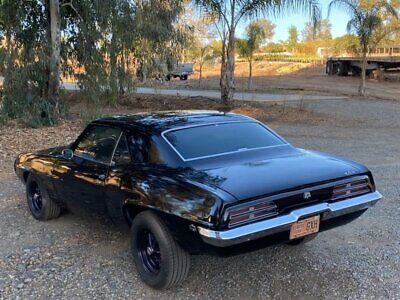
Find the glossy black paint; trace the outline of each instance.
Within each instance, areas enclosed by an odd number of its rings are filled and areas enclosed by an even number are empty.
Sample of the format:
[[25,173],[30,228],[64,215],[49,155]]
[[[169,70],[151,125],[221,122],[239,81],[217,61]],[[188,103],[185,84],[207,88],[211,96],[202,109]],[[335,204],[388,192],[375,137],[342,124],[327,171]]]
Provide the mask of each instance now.
[[142,145],[140,156],[130,153],[133,158],[141,157],[129,164],[117,165],[100,163],[75,156],[70,160],[62,157],[62,150],[67,148],[74,150],[82,135],[72,145],[19,155],[15,161],[16,174],[25,182],[28,172],[34,172],[45,188],[48,195],[72,211],[79,214],[98,214],[107,215],[118,225],[129,224],[136,213],[146,209],[151,209],[159,213],[182,242],[193,241],[193,225],[222,229],[226,226],[223,215],[226,208],[239,203],[358,175],[369,175],[372,190],[375,190],[371,173],[367,168],[357,163],[333,155],[299,149],[287,143],[277,147],[240,152],[221,156],[184,162],[164,139],[161,133],[167,130],[181,127],[219,122],[242,121],[254,121],[253,119],[240,115],[215,112],[169,112],[167,113],[143,114],[106,118],[94,121],[91,125],[110,126],[120,128],[124,135],[141,139]]

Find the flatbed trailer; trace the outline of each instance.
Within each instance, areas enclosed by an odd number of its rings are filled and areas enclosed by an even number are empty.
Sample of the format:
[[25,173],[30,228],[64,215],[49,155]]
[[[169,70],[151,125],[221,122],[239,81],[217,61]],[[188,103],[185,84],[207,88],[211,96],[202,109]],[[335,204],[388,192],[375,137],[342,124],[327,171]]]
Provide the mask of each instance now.
[[[327,60],[326,67],[326,73],[329,75],[347,76],[350,73],[357,77],[361,74],[362,62],[362,57],[331,57]],[[400,56],[368,56],[366,70],[368,75],[373,71],[378,70],[385,71],[391,69],[396,69],[400,68]]]

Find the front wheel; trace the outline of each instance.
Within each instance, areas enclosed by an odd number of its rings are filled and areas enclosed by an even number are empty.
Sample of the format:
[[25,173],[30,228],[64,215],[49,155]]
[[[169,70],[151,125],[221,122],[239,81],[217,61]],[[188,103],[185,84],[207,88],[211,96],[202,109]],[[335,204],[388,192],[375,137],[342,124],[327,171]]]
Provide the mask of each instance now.
[[44,221],[56,218],[60,215],[61,211],[61,207],[52,199],[47,195],[45,190],[34,177],[31,173],[27,179],[26,184],[26,188],[27,200],[30,211],[34,218],[38,220]]
[[189,254],[176,242],[171,233],[165,224],[155,213],[148,211],[144,211],[136,216],[132,224],[131,232],[133,257],[136,267],[141,278],[146,284],[156,289],[164,289],[179,284],[184,281],[188,274],[190,262]]

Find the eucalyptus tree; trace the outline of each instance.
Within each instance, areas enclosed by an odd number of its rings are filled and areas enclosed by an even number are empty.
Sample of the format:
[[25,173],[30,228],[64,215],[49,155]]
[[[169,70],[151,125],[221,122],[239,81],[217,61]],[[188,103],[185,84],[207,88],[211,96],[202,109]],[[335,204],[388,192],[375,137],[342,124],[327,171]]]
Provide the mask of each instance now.
[[237,46],[239,55],[246,59],[248,63],[249,67],[248,90],[252,90],[252,72],[253,68],[254,56],[255,51],[259,49],[264,42],[268,39],[272,38],[274,31],[275,25],[267,20],[257,20],[252,22],[247,26],[246,31],[246,39],[237,39]]
[[174,68],[179,58],[179,53],[181,53],[187,44],[189,28],[184,22],[180,22],[187,1],[177,0],[136,0],[136,14],[135,29],[136,27],[135,46],[133,52],[135,56],[137,64],[137,76],[143,80],[150,76],[162,75],[169,69]]
[[215,52],[212,44],[215,40],[216,34],[217,34],[214,29],[213,19],[212,16],[196,15],[195,11],[191,7],[185,14],[186,23],[190,26],[191,29],[188,41],[188,47],[185,53],[185,58],[190,61],[195,63],[198,67],[199,73],[199,78],[198,83],[200,87],[202,83],[203,73],[203,69],[204,65],[215,60],[218,56]]
[[329,16],[333,7],[344,9],[351,17],[347,24],[347,31],[350,33],[354,33],[358,38],[361,46],[362,60],[361,80],[359,88],[359,95],[365,96],[366,86],[366,78],[367,56],[375,35],[384,23],[383,14],[388,14],[397,18],[397,13],[394,7],[387,1],[376,1],[365,3],[361,2],[358,0],[334,0],[329,4],[328,11]]
[[0,12],[2,20],[1,25],[1,33],[5,37],[6,43],[1,45],[5,48],[7,58],[4,62],[4,89],[2,110],[2,114],[10,118],[18,118],[22,117],[33,125],[48,124],[53,124],[58,114],[58,99],[53,98],[49,87],[51,43],[49,46],[50,33],[50,29],[48,25],[50,23],[49,4],[41,1],[3,0],[0,5]]
[[222,40],[221,73],[220,83],[221,91],[221,100],[224,102],[232,101],[235,88],[234,72],[235,68],[235,35],[237,26],[243,19],[250,18],[261,15],[277,15],[293,11],[301,11],[310,15],[315,22],[320,19],[320,8],[317,0],[225,0],[193,0],[204,12],[216,15],[216,26],[221,40]]
[[79,73],[78,81],[86,98],[95,104],[114,104],[119,94],[123,93],[128,89],[131,82],[135,64],[145,66],[150,74],[154,68],[156,61],[158,65],[179,54],[185,37],[183,31],[177,27],[177,21],[182,12],[183,0],[109,0],[105,1],[91,0],[0,0],[0,33],[7,43],[0,45],[7,58],[2,62],[5,78],[1,114],[11,118],[23,118],[33,125],[51,125],[56,123],[64,106],[59,100],[61,74],[75,75]]
[[331,28],[332,26],[328,20],[325,19],[317,21],[314,25],[313,22],[306,22],[304,27],[302,31],[302,38],[303,42],[306,42],[319,40],[323,41],[332,40]]

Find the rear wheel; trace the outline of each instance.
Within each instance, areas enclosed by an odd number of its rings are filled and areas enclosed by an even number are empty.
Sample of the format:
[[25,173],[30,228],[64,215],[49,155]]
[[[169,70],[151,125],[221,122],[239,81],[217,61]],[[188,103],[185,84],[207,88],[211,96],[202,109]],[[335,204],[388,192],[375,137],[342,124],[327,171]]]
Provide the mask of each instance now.
[[131,230],[133,258],[139,274],[142,280],[148,285],[156,289],[164,289],[182,283],[187,276],[189,269],[189,254],[176,242],[168,228],[164,223],[155,213],[148,211],[144,211],[136,216],[133,221]]
[[185,81],[188,79],[188,75],[182,75],[181,77],[180,75],[180,80]]
[[348,68],[346,63],[344,62],[339,62],[338,69],[338,75],[341,76],[347,76],[348,74]]
[[329,76],[333,75],[332,68],[333,70],[333,63],[330,61],[328,61],[326,65],[326,72]]
[[361,69],[357,67],[353,66],[352,68],[352,72],[353,76],[357,76],[357,77],[361,75]]
[[35,219],[39,220],[44,221],[56,218],[60,215],[61,211],[61,207],[53,200],[47,196],[46,192],[32,174],[30,174],[27,179],[26,186],[27,202],[32,215]]

